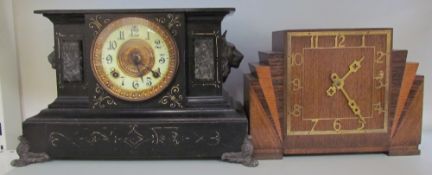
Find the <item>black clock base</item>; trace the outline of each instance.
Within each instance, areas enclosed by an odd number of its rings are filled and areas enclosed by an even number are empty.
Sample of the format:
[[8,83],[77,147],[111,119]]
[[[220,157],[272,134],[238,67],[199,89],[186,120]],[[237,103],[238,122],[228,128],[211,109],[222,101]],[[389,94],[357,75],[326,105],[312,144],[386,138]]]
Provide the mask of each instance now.
[[163,111],[156,112],[130,111],[112,111],[108,110],[100,111],[92,111],[84,109],[46,109],[36,116],[26,120],[23,125],[23,133],[29,144],[31,152],[43,152],[48,154],[51,159],[178,159],[201,158],[220,158],[224,152],[240,152],[244,138],[247,136],[247,119],[244,114],[233,110],[219,109],[205,111],[199,110],[177,111],[175,115],[169,112]]

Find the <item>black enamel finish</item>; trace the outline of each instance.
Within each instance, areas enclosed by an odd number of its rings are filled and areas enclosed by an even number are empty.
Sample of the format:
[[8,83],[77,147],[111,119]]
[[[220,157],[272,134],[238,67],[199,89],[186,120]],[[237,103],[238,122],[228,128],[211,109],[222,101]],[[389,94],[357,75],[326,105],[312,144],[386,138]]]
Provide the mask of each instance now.
[[[219,8],[215,9],[161,9],[101,10],[41,10],[34,13],[42,14],[54,23],[54,59],[51,58],[56,69],[58,97],[47,108],[37,115],[26,120],[23,125],[23,135],[30,142],[32,152],[47,152],[51,158],[58,159],[142,159],[165,158],[214,158],[219,157],[225,152],[235,152],[240,150],[243,140],[247,134],[247,120],[241,106],[235,106],[229,97],[224,97],[222,89],[222,78],[219,74],[221,49],[221,22],[225,15],[235,11],[231,8]],[[138,102],[131,102],[118,99],[104,91],[94,78],[90,65],[90,60],[92,44],[100,31],[111,21],[128,16],[138,16],[159,23],[169,31],[174,39],[178,48],[180,63],[176,76],[167,88],[158,95],[149,100]],[[214,53],[214,72],[212,81],[195,79],[194,50],[194,39],[210,38],[214,43],[214,50],[208,51]],[[80,43],[83,48],[76,53],[82,53],[82,58],[71,53],[63,54],[64,43]],[[73,78],[65,78],[68,69],[79,62],[72,63],[74,58],[81,58],[83,67],[80,71],[82,75],[73,74]],[[69,65],[65,65],[63,58],[66,54],[73,55],[72,59],[67,61]]]

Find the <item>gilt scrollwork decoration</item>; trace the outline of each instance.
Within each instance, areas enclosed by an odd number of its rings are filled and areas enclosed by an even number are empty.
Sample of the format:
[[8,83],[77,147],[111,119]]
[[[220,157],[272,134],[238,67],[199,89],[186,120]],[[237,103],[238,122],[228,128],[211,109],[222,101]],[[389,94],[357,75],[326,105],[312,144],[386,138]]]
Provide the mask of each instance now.
[[95,94],[93,97],[93,103],[92,107],[93,109],[100,108],[105,108],[107,104],[108,105],[110,106],[115,105],[113,106],[117,105],[116,101],[103,90],[99,84],[96,84],[95,90]]
[[66,131],[66,132],[59,130],[54,130],[49,133],[48,144],[53,149],[57,149],[72,148],[77,149],[93,147],[98,147],[103,145],[115,148],[129,149],[130,153],[140,149],[147,149],[151,147],[155,149],[181,146],[205,145],[211,147],[215,147],[221,144],[222,134],[217,130],[210,130],[204,133],[195,131],[189,132],[183,130],[179,127],[175,126],[156,126],[148,127],[135,124],[130,124],[127,129],[119,129],[115,127],[90,128],[84,126],[70,132]]
[[182,94],[180,93],[180,89],[179,84],[176,84],[176,85],[172,87],[170,91],[166,95],[161,98],[159,102],[160,104],[169,105],[170,108],[184,108],[182,104],[182,102],[184,98]]
[[110,22],[112,20],[108,18],[104,18],[103,20],[102,16],[98,15],[94,16],[96,17],[91,17],[90,16],[88,25],[90,29],[94,29],[94,34],[95,36],[98,35],[104,24],[106,24]]
[[155,20],[160,23],[166,25],[169,30],[173,36],[176,36],[178,33],[178,28],[181,27],[180,16],[178,15],[171,14],[167,14],[166,17],[156,17]]

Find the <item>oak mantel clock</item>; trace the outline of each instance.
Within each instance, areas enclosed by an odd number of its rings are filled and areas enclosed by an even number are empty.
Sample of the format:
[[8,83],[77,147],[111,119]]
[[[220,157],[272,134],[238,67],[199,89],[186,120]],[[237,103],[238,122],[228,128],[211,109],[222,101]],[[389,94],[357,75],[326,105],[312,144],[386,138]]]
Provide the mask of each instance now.
[[240,106],[232,102],[223,92],[222,86],[232,67],[238,67],[243,56],[233,45],[225,40],[225,33],[221,32],[221,22],[224,16],[235,10],[230,8],[215,8],[211,9],[143,9],[121,10],[43,10],[34,12],[45,15],[54,25],[54,50],[49,57],[52,67],[56,69],[58,98],[37,115],[25,121],[21,147],[19,153],[22,159],[16,165],[28,163],[36,159],[41,161],[48,158],[61,159],[94,159],[207,158],[221,157],[222,153],[239,151],[247,133],[247,119]]
[[[415,70],[418,64],[406,63],[406,51],[392,51],[392,29],[383,29],[346,29],[324,30],[297,30],[279,31],[273,33],[273,52],[260,52],[260,64],[251,64],[252,75],[246,76],[248,90],[245,94],[248,98],[251,130],[257,156],[266,157],[280,157],[284,154],[312,154],[366,152],[387,152],[392,155],[403,154],[419,154],[418,145],[420,141],[422,89],[423,85],[422,76],[415,76]],[[261,138],[265,135],[273,135],[273,137]],[[401,114],[398,110],[405,111]],[[257,112],[261,108],[261,113]]]

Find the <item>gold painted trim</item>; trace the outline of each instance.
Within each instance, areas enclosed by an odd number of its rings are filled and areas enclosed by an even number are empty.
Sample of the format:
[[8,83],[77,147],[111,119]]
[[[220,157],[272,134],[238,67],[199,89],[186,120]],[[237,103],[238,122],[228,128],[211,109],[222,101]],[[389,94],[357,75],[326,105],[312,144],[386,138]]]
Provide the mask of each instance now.
[[182,102],[184,98],[182,94],[179,92],[181,91],[180,86],[181,85],[177,84],[176,85],[171,87],[171,89],[166,95],[162,97],[159,101],[160,104],[168,105],[171,108],[184,108],[184,106],[182,104]]

